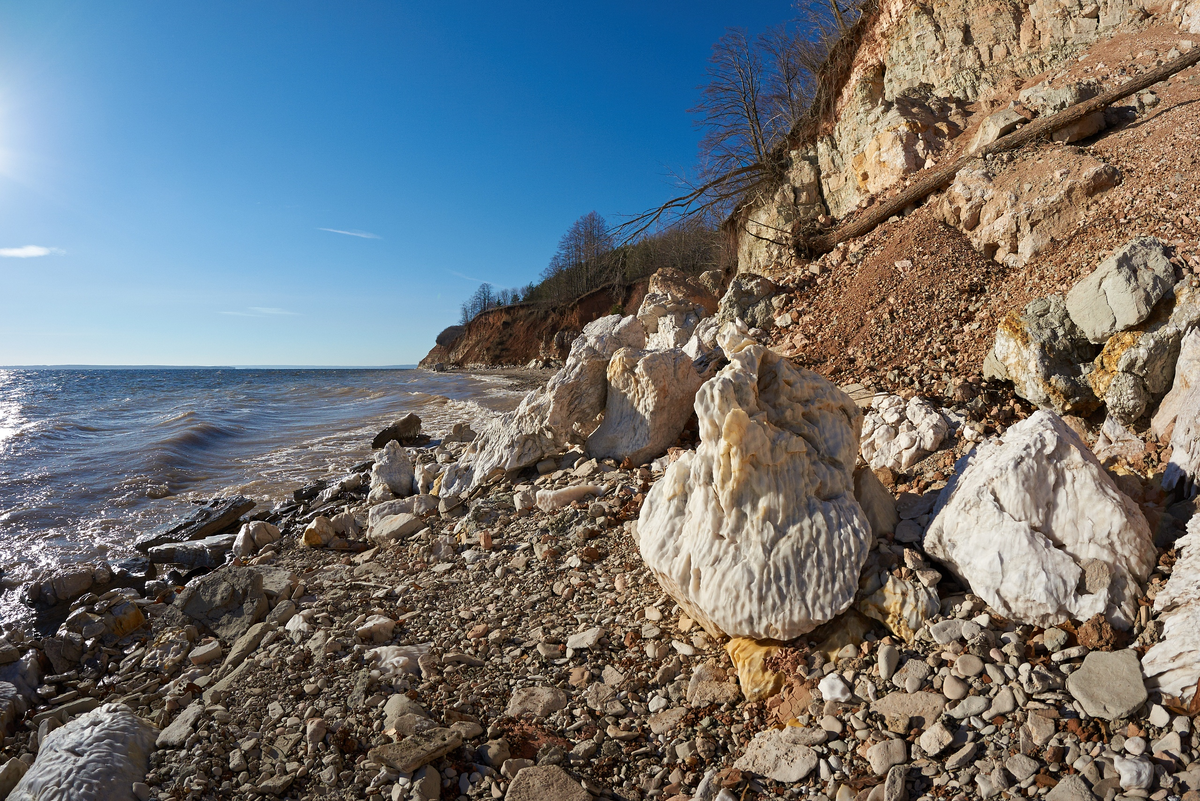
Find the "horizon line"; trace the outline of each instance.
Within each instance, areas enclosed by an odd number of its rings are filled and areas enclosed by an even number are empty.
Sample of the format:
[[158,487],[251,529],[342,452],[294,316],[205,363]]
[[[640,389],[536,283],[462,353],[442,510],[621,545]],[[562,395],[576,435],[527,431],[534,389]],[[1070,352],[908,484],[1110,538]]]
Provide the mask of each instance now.
[[278,364],[223,365],[219,364],[174,365],[166,364],[83,364],[68,363],[64,364],[24,364],[0,365],[0,369],[94,369],[101,370],[124,369],[222,369],[239,370],[256,369],[263,370],[304,369],[308,370],[357,369],[419,369],[419,364],[379,365],[324,365]]

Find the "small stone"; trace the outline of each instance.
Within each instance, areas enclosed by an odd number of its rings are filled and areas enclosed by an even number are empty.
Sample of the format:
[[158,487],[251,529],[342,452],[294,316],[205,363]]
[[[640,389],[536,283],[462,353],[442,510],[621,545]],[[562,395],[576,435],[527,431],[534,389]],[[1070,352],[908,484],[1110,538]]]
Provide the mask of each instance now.
[[1081,704],[1088,715],[1109,720],[1115,720],[1127,717],[1140,708],[1147,698],[1139,659],[1136,653],[1130,650],[1108,652],[1095,651],[1088,654],[1080,668],[1067,677],[1066,686],[1071,695]]
[[798,742],[802,729],[790,727],[780,730],[772,730],[754,737],[746,748],[745,752],[734,764],[735,768],[780,782],[791,783],[803,780],[817,767],[819,758],[811,748]]
[[388,766],[405,773],[410,773],[461,746],[463,741],[460,733],[446,728],[436,728],[424,733],[411,735],[400,742],[374,747],[368,753],[368,757],[374,761]]
[[971,654],[964,654],[957,659],[954,666],[959,675],[965,678],[972,678],[980,675],[983,671],[983,663],[980,658]]
[[506,716],[517,717],[524,714],[532,714],[536,717],[545,717],[567,706],[569,701],[567,695],[561,690],[551,687],[529,687],[515,690],[505,711]]
[[834,672],[823,678],[818,684],[818,688],[822,696],[826,701],[847,702],[852,698],[852,693],[843,678]]
[[943,683],[942,691],[946,698],[955,701],[965,698],[969,693],[970,687],[966,682],[955,676],[947,676]]
[[189,653],[189,660],[194,665],[198,666],[207,664],[214,661],[222,655],[223,648],[218,640],[211,640],[198,646]]
[[1113,758],[1113,763],[1119,775],[1121,788],[1125,790],[1148,790],[1153,786],[1155,773],[1152,763],[1143,757],[1127,758],[1116,754]]
[[572,778],[563,768],[554,765],[525,767],[516,772],[505,796],[506,801],[590,801],[591,795],[580,783]]
[[886,775],[891,766],[903,764],[907,759],[907,745],[904,740],[890,739],[871,746],[867,752],[866,758],[873,772],[878,776]]
[[1059,651],[1066,647],[1068,642],[1069,636],[1065,631],[1056,627],[1047,628],[1043,635],[1043,642],[1047,650],[1052,653]]
[[973,742],[967,744],[957,751],[946,760],[946,766],[948,770],[955,771],[959,770],[972,762],[978,747],[978,743]]
[[1022,754],[1014,754],[1005,761],[1005,767],[1018,783],[1022,782],[1037,772],[1040,766],[1038,761]]
[[1148,723],[1157,728],[1165,728],[1170,722],[1170,715],[1165,708],[1160,705],[1156,704],[1152,706],[1148,719]]
[[954,735],[944,723],[938,722],[923,733],[918,741],[921,748],[928,756],[934,757],[947,747],[953,740]]
[[894,646],[885,644],[881,646],[878,651],[878,663],[880,678],[885,681],[889,680],[895,672],[898,665],[900,653]]

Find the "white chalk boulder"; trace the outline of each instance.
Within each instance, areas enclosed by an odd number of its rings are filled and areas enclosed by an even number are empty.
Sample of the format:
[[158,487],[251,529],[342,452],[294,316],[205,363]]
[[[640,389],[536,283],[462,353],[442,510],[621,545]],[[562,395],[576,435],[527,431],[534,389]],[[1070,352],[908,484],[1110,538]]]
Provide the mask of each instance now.
[[700,389],[695,402],[702,444],[672,464],[647,495],[637,526],[642,557],[670,595],[711,633],[758,639],[792,639],[835,617],[851,604],[872,537],[867,518],[855,498],[853,474],[863,416],[850,397],[816,373],[794,367],[777,354],[749,339],[743,322],[725,325],[719,341],[731,363]]
[[606,404],[608,387],[607,370],[612,356],[622,348],[645,348],[645,330],[635,317],[613,315],[593,321],[573,343],[565,365],[542,387],[528,393],[516,409],[488,421],[460,462],[447,468],[441,487],[441,495],[460,494],[500,473],[529,467],[547,457],[565,452],[570,445],[583,443],[595,429]]
[[1194,516],[1189,522],[1186,534],[1175,542],[1178,557],[1168,581],[1155,597],[1154,607],[1163,626],[1159,641],[1147,651],[1142,660],[1142,670],[1151,686],[1190,702],[1194,696],[1200,674],[1200,516]]
[[371,470],[370,489],[368,500],[371,504],[411,496],[414,492],[414,469],[412,461],[398,441],[392,439],[375,457],[375,462]]
[[864,417],[861,439],[861,454],[873,470],[886,467],[898,472],[903,472],[936,450],[941,444],[948,432],[949,426],[945,418],[925,400],[915,397],[907,401],[897,395],[879,395],[872,402],[872,409]]
[[8,796],[8,801],[48,801],[59,799],[74,801],[134,801],[133,784],[145,778],[158,731],[122,704],[105,704],[52,731],[41,745],[34,763]]
[[661,455],[677,440],[692,412],[696,392],[707,377],[698,372],[691,357],[679,348],[657,351],[623,348],[614,355],[607,369],[608,391],[603,423],[588,437],[586,448],[589,454],[597,458],[611,458],[621,463],[627,459],[633,464],[643,464]]
[[1085,620],[1101,612],[1117,627],[1130,627],[1139,590],[1138,583],[1148,577],[1156,557],[1149,527],[1137,504],[1120,492],[1094,455],[1060,417],[1048,411],[1041,411],[1012,427],[1000,438],[986,441],[956,467],[956,476],[941,494],[925,538],[925,550],[956,573],[971,590],[1001,614],[1024,623],[1048,627],[1072,618]]

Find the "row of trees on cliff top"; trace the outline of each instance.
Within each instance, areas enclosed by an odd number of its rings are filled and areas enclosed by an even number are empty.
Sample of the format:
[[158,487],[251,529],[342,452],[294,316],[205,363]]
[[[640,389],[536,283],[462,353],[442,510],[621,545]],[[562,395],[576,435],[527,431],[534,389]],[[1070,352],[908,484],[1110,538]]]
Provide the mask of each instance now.
[[690,219],[651,234],[642,234],[636,241],[621,244],[617,233],[599,213],[593,211],[578,219],[564,235],[538,283],[515,289],[500,289],[484,282],[461,306],[460,324],[464,325],[481,313],[490,309],[520,303],[558,305],[570,302],[597,289],[628,285],[667,266],[693,275],[711,269],[724,269],[728,262],[725,242],[712,219]]
[[836,40],[845,35],[861,14],[864,0],[816,0],[797,4],[798,18],[753,37],[741,28],[730,29],[714,44],[700,100],[690,111],[703,134],[693,178],[677,177],[687,193],[613,228],[594,210],[578,219],[565,234],[539,282],[516,289],[501,289],[485,283],[462,305],[460,325],[489,309],[520,303],[563,304],[600,288],[626,285],[667,266],[692,274],[712,269],[727,269],[732,258],[718,227],[738,203],[769,181],[774,152],[812,107],[816,91],[815,78]]

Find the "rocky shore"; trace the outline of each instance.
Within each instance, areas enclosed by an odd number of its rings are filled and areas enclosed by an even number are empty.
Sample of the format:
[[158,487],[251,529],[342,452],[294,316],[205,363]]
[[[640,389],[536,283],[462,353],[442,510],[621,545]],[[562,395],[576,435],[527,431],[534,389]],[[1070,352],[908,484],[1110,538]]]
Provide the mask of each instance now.
[[[45,799],[55,786],[72,798],[650,799],[824,798],[839,801],[1044,797],[1051,799],[1200,799],[1197,743],[1200,517],[1164,476],[1193,480],[1189,433],[1200,404],[1187,388],[1195,339],[1182,336],[1170,439],[1037,409],[1001,384],[980,382],[960,405],[838,386],[779,357],[745,321],[775,307],[769,285],[738,277],[717,303],[700,282],[660,272],[636,316],[603,318],[585,328],[560,372],[478,433],[463,425],[426,434],[413,416],[380,433],[375,460],[297,491],[266,511],[241,498],[221,499],[139,541],[158,571],[141,592],[63,574],[26,589],[29,601],[71,598],[71,613],[53,637],[8,630],[0,646],[0,721],[5,727],[0,798]],[[1162,301],[1190,309],[1189,283],[1139,241],[1136,258],[1115,259],[1132,279],[1072,295],[1073,317],[1104,320],[1103,308],[1122,310],[1108,327],[1138,326]],[[1025,337],[1031,374],[1051,383],[1071,365],[1038,361],[1039,339]]]

